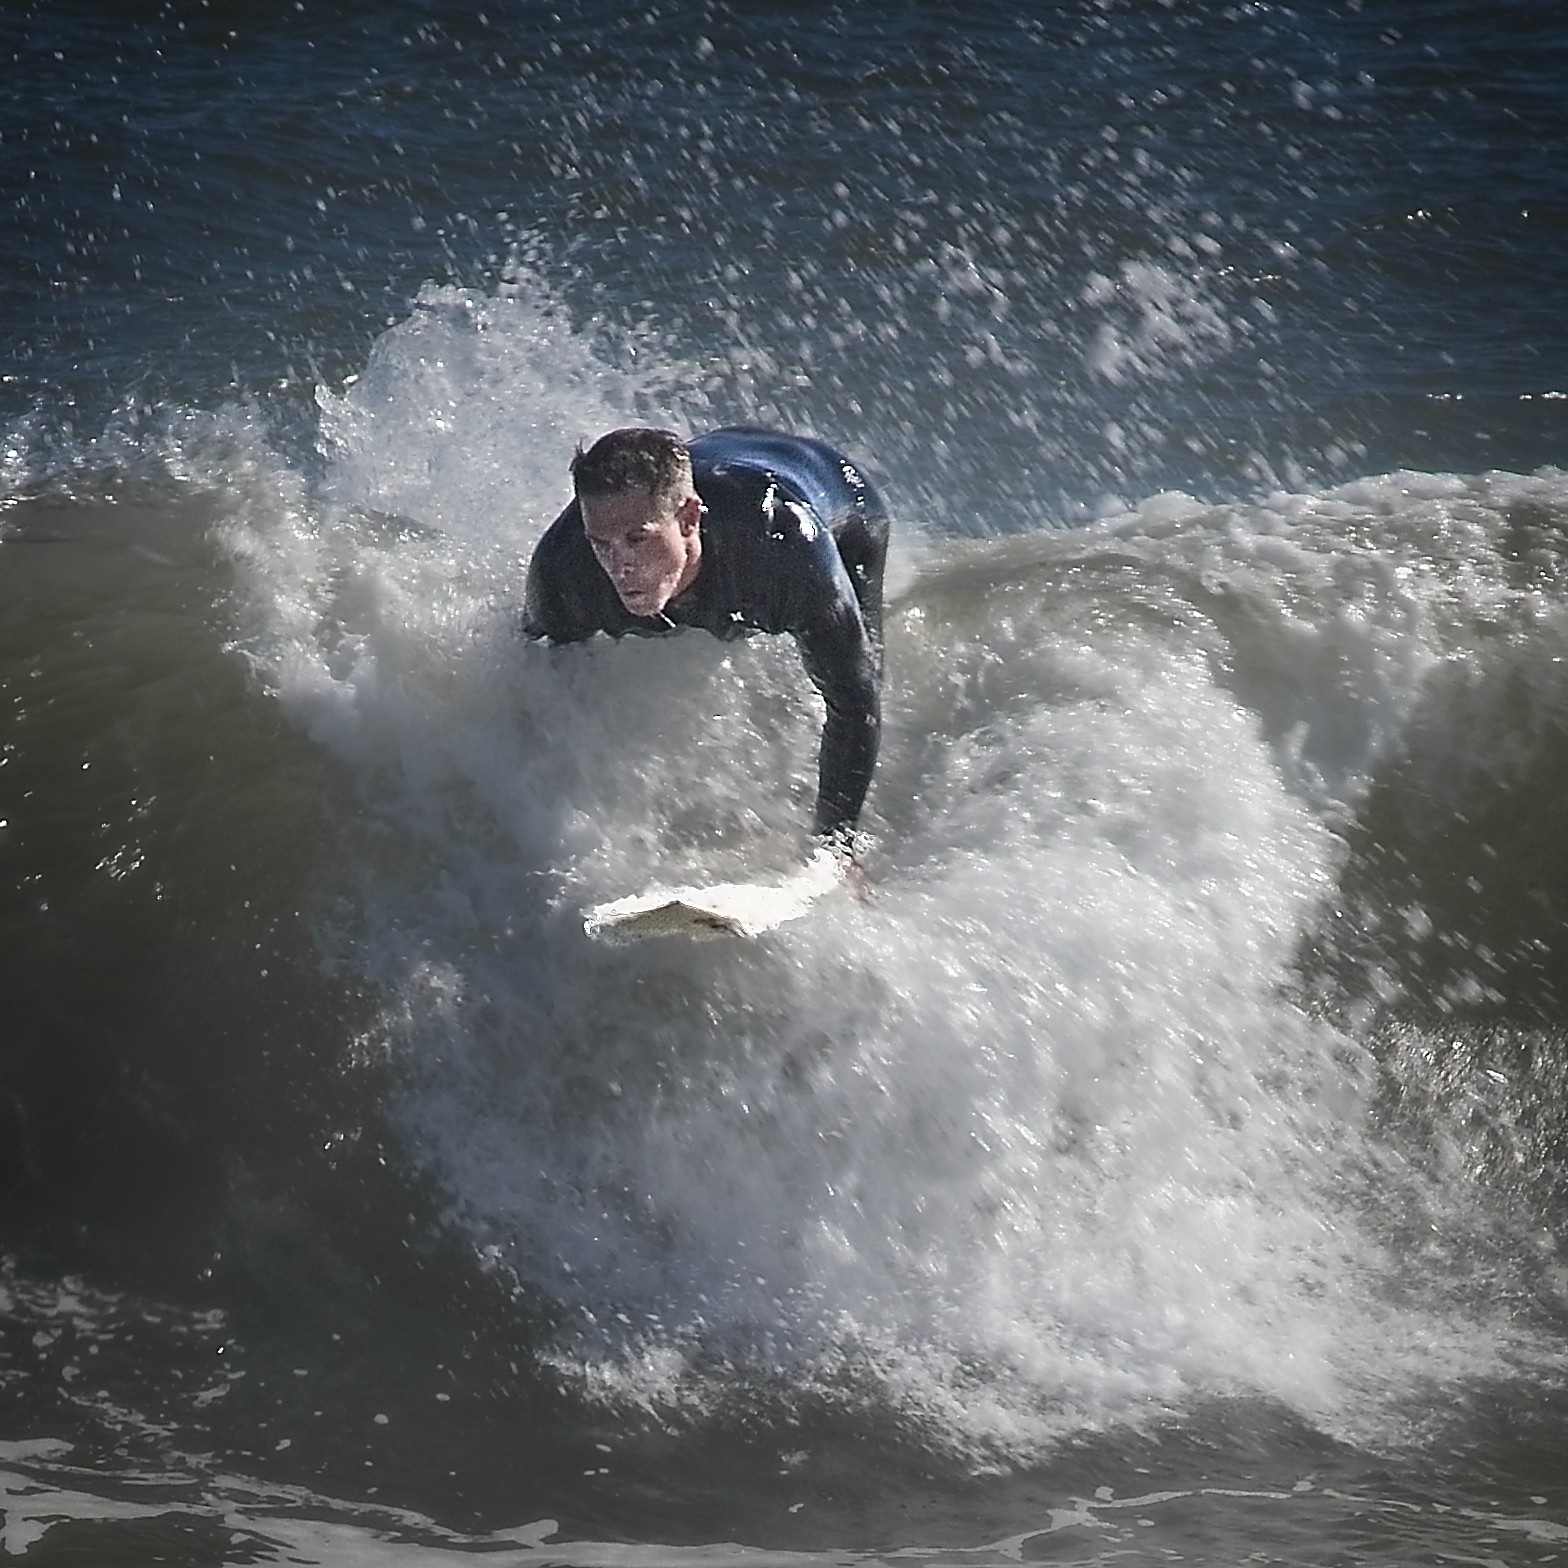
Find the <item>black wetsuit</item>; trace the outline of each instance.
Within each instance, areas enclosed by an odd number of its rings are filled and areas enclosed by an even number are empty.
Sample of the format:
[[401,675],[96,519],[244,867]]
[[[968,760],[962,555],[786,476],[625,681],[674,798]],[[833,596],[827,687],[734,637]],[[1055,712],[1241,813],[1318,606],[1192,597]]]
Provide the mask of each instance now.
[[824,442],[750,427],[732,427],[696,437],[689,442],[696,491],[705,505],[698,576],[658,617],[640,617],[626,610],[587,542],[578,503],[574,500],[544,533],[530,563],[524,611],[524,633],[556,642],[578,641],[594,635],[658,635],[693,626],[728,640],[756,631],[794,635],[807,672],[825,699],[827,714],[820,751],[816,833],[838,835],[854,827],[870,783],[879,745],[882,642],[882,579],[889,523],[881,498],[853,463]]

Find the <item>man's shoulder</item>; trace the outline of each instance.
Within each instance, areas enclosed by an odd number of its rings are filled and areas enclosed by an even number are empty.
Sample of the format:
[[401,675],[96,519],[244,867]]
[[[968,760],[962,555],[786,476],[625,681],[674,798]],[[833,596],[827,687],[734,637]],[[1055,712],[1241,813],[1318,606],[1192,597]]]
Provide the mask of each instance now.
[[524,599],[524,622],[529,634],[557,641],[578,641],[598,631],[612,631],[615,621],[614,607],[607,599],[608,580],[596,570],[583,528],[578,503],[573,499],[538,539],[529,562]]
[[552,559],[587,545],[583,527],[580,506],[574,497],[541,534],[534,547],[533,556],[535,561]]
[[758,426],[727,426],[693,438],[688,445],[692,458],[694,483],[714,521],[727,531],[743,533],[759,546],[789,547],[812,542],[816,531],[801,520],[823,521],[818,473],[839,459],[823,443]]

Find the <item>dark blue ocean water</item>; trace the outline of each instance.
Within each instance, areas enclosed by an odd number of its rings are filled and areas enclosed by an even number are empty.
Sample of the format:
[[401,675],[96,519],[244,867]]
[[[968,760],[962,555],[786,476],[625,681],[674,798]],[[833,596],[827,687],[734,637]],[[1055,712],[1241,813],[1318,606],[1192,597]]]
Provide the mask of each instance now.
[[[1543,1562],[1568,1551],[1564,984],[1568,984],[1568,472],[1568,25],[1545,3],[902,5],[129,3],[0,9],[0,1111],[0,1543],[27,1562],[774,1561]],[[753,419],[826,435],[863,461],[894,508],[885,746],[868,812],[870,904],[844,899],[759,942],[609,949],[583,936],[582,908],[655,881],[782,871],[800,850],[817,720],[790,648],[692,640],[551,654],[514,637],[517,585],[578,441],[633,418],[690,428]]]

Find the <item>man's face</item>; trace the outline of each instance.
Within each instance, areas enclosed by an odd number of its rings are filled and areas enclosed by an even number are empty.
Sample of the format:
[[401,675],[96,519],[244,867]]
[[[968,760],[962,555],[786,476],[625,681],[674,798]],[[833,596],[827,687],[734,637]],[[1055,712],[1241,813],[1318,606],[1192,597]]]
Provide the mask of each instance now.
[[586,537],[601,568],[605,571],[625,608],[636,616],[655,616],[695,578],[699,551],[698,530],[702,507],[694,494],[679,503],[638,490],[581,498],[580,505]]

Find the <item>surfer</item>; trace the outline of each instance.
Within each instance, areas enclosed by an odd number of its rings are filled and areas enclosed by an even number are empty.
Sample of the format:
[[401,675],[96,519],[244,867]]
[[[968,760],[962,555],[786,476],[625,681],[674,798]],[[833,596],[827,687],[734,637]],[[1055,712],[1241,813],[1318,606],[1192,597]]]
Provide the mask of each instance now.
[[827,709],[819,755],[814,833],[844,860],[852,860],[854,832],[876,762],[879,743],[883,573],[889,524],[882,500],[856,466],[825,442],[752,427],[727,427],[685,441],[668,431],[635,427],[610,431],[573,458],[574,498],[541,537],[529,565],[524,610],[524,634],[562,644],[594,635],[661,635],[694,626],[726,640],[756,632],[792,635]]

